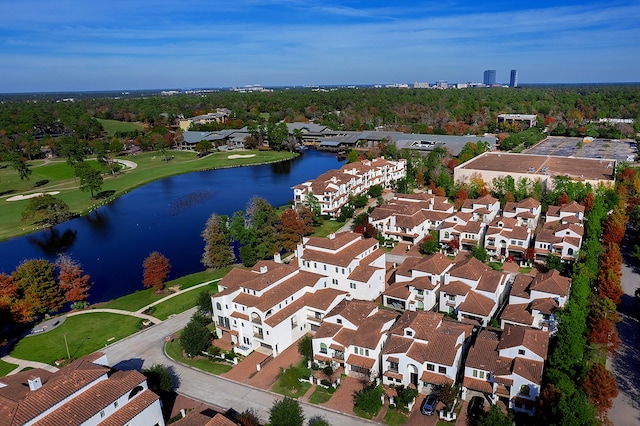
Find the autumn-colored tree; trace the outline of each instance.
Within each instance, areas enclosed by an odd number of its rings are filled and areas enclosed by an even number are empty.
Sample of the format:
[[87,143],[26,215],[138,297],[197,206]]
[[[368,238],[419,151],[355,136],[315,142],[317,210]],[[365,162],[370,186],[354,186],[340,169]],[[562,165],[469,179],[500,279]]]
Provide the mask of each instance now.
[[455,197],[454,204],[454,205],[456,209],[460,209],[460,208],[466,199],[468,199],[468,193],[466,189],[464,188],[460,188],[457,192]]
[[610,270],[615,271],[617,275],[621,275],[622,257],[619,246],[616,244],[608,244],[605,248],[600,257],[599,262],[599,266],[600,270]]
[[143,284],[146,288],[151,287],[158,291],[163,289],[164,285],[164,280],[168,277],[170,269],[170,264],[168,259],[158,251],[154,251],[143,261]]
[[[64,304],[64,297],[58,284],[55,278],[54,265],[47,260],[41,259],[27,260],[17,267],[11,276],[18,290],[15,299],[21,301],[23,312],[22,317],[26,320],[34,319],[38,316],[55,312],[62,308]],[[26,311],[30,308],[30,312]]]
[[609,214],[603,225],[603,244],[612,244],[619,245],[625,235],[626,223],[627,218],[621,210],[622,209],[616,209],[610,214]]
[[458,159],[452,158],[447,163],[447,168],[452,172],[454,171],[455,167],[457,167],[460,163]]
[[457,251],[459,248],[460,244],[459,240],[454,238],[455,239],[453,239],[447,243],[449,247],[452,251]]
[[562,206],[569,203],[571,201],[568,196],[566,192],[562,192],[559,196],[557,202],[557,204],[558,206]]
[[608,298],[616,304],[620,303],[622,297],[624,293],[621,286],[621,281],[619,273],[610,269],[604,269],[606,270],[601,270],[597,280],[597,291],[601,298]]
[[55,266],[59,269],[58,278],[60,289],[64,292],[66,301],[71,302],[79,302],[86,301],[89,295],[89,290],[92,284],[90,276],[84,273],[79,262],[66,255],[60,255],[56,262]]
[[201,261],[207,268],[219,269],[234,263],[235,259],[235,255],[231,244],[230,237],[226,231],[226,225],[221,217],[214,213],[209,218],[201,234],[205,242],[204,250]]
[[533,248],[526,248],[523,254],[523,260],[528,261],[526,262],[531,262],[535,260],[535,249]]
[[290,208],[283,212],[280,218],[280,221],[277,225],[278,236],[282,247],[286,250],[291,252],[295,250],[303,235],[304,231],[304,224],[298,217],[295,210]]
[[553,424],[557,419],[557,411],[562,397],[562,393],[554,384],[550,383],[543,388],[540,397],[537,402],[537,407],[535,415],[538,424]]
[[507,191],[506,193],[505,191],[504,198],[505,202],[514,202],[515,200],[515,196],[512,191]]
[[619,349],[620,341],[614,322],[605,318],[599,317],[593,320],[590,319],[590,331],[588,337],[589,342],[593,345],[604,348],[609,354],[613,354]]
[[601,420],[604,420],[607,411],[612,407],[613,401],[618,395],[618,391],[615,379],[602,363],[596,363],[588,370],[584,383],[584,389],[589,399]]
[[588,192],[584,199],[583,198],[582,204],[585,208],[585,214],[589,213],[593,207],[594,203],[594,196],[593,192]]

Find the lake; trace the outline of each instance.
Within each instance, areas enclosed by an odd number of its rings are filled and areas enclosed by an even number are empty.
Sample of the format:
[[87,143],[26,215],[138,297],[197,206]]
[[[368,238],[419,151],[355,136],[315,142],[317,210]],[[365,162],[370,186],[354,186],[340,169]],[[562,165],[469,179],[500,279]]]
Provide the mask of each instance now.
[[205,244],[200,235],[209,216],[213,213],[230,215],[236,211],[245,209],[248,201],[255,195],[265,198],[274,206],[286,205],[293,197],[292,186],[314,178],[328,170],[341,168],[342,163],[332,154],[309,149],[298,158],[280,163],[197,172],[166,178],[133,190],[86,216],[63,223],[50,230],[42,231],[0,243],[0,271],[9,274],[25,259],[44,258],[54,262],[59,253],[65,253],[81,263],[85,272],[89,274],[94,282],[90,292],[89,303],[95,303],[112,299],[142,289],[142,262],[153,251],[159,251],[171,261],[170,279],[204,270],[200,261]]

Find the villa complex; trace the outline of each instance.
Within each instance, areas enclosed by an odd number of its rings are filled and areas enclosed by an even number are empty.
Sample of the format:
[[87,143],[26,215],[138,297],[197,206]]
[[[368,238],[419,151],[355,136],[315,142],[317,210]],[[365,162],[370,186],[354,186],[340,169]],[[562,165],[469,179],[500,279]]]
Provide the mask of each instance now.
[[122,425],[137,426],[164,426],[164,422],[159,397],[148,388],[146,377],[138,371],[113,371],[107,364],[106,356],[101,353],[96,353],[74,361],[54,373],[41,369],[35,369],[0,378],[0,409],[3,414],[0,424],[7,425],[85,425],[118,426]]
[[328,171],[317,178],[300,184],[293,187],[294,195],[294,206],[306,205],[310,204],[308,197],[315,197],[320,207],[320,214],[335,218],[340,215],[342,207],[349,203],[349,197],[365,194],[373,185],[378,185],[384,188],[390,188],[400,179],[406,177],[406,160],[390,161],[383,158],[377,158],[373,160],[365,160],[344,165],[341,169]]

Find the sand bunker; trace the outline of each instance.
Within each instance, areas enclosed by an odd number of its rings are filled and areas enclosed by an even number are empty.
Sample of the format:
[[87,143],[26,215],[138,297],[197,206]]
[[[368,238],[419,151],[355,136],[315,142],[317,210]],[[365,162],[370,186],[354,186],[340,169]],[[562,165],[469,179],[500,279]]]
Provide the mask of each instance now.
[[[19,201],[24,200],[43,195],[43,193],[39,192],[41,193],[36,193],[24,195],[18,195],[8,198],[7,201]],[[56,195],[60,193],[60,191],[54,191],[52,192],[48,192],[45,194],[52,195]]]
[[233,159],[246,158],[250,158],[255,156],[255,154],[250,154],[242,155],[238,154],[228,155],[228,159]]

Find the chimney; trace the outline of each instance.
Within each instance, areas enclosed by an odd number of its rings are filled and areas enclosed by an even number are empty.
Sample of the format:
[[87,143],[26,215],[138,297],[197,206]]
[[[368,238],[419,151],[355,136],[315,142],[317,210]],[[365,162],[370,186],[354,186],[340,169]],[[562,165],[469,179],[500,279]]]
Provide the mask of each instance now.
[[262,274],[266,273],[268,269],[266,265],[260,267],[260,273]]
[[35,391],[41,388],[42,386],[41,378],[39,377],[31,376],[28,380],[29,387],[31,391]]
[[335,239],[335,235],[336,237],[335,233],[330,233],[328,236],[329,239],[331,240]]
[[274,262],[277,263],[282,263],[281,257],[280,253],[275,253],[274,256]]

